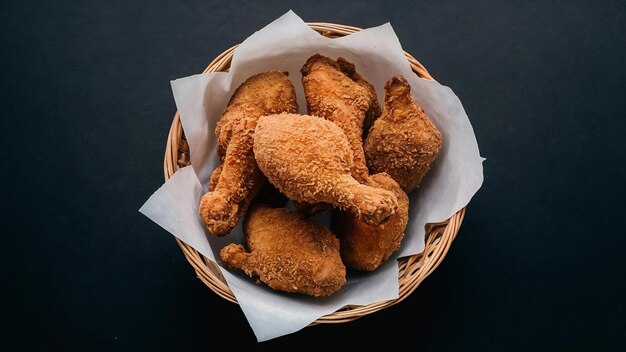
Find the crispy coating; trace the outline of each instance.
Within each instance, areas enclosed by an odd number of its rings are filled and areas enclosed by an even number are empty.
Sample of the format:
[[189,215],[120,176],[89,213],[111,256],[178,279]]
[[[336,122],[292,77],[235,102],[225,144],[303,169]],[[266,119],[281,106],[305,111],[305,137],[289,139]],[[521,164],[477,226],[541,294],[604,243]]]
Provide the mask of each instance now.
[[220,177],[222,169],[222,164],[220,164],[211,174],[208,186],[208,190],[210,191],[214,191]]
[[385,84],[385,106],[382,116],[376,120],[368,135],[365,144],[365,150],[368,167],[372,173],[387,172],[407,193],[418,187],[439,152],[442,142],[442,135],[420,107],[415,104],[411,97],[409,84],[404,77],[397,75]]
[[394,215],[392,215],[386,223],[376,226],[367,225],[349,213],[341,212],[333,217],[332,231],[340,238],[340,250],[343,261],[346,265],[358,270],[367,271],[373,271],[390,258],[391,255],[399,249],[408,221],[409,200],[406,194],[397,183],[388,175],[383,173],[370,176],[367,184],[393,191],[398,200],[398,207]]
[[253,152],[253,136],[257,121],[260,116],[277,113],[298,111],[294,87],[286,74],[276,71],[270,71],[255,75],[247,79],[235,92],[231,98],[226,109],[218,123],[215,130],[218,144],[218,154],[222,163],[218,169],[212,174],[210,182],[210,191],[203,196],[199,208],[199,214],[204,220],[209,231],[218,236],[224,236],[230,232],[244,215],[250,203],[265,181],[265,177],[257,167]]
[[316,223],[305,215],[296,211],[289,211],[283,208],[270,208],[266,206],[258,206],[251,210],[244,224],[247,241],[250,252],[246,252],[242,245],[230,244],[221,250],[220,257],[227,266],[233,269],[241,269],[250,277],[258,276],[261,281],[276,290],[301,293],[313,296],[327,296],[339,290],[346,283],[346,269],[339,254],[339,241],[329,229]]
[[377,225],[382,223],[396,211],[397,199],[393,192],[361,184],[351,176],[353,154],[345,134],[338,126],[329,121],[308,115],[281,114],[261,117],[258,122],[254,138],[254,154],[258,165],[271,183],[292,200],[311,203],[325,202],[350,211],[365,222],[372,225]]
[[366,181],[368,174],[363,147],[363,130],[364,120],[372,121],[381,113],[373,86],[357,73],[354,65],[341,57],[336,60],[317,54],[308,59],[301,70],[303,84],[308,110],[308,114],[324,118],[335,123],[343,130],[347,137],[353,152],[353,166],[351,170],[353,177],[362,183]]

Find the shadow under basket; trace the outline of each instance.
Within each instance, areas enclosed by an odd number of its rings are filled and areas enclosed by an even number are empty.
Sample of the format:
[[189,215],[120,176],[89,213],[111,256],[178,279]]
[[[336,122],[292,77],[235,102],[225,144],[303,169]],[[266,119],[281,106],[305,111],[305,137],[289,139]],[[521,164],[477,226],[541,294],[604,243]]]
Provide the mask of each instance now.
[[[399,259],[399,297],[393,300],[383,301],[363,306],[346,306],[330,314],[320,317],[310,325],[324,323],[342,323],[352,321],[365,315],[373,313],[398,303],[410,295],[426,277],[436,269],[445,257],[461,225],[465,212],[464,207],[445,222],[434,224],[427,224],[425,238],[425,248],[422,253],[412,256]],[[199,279],[218,295],[231,302],[237,303],[237,299],[229,288],[216,263],[203,256],[190,246],[176,239],[186,258],[194,269]],[[180,168],[189,164],[189,149],[179,117],[178,111],[174,116],[167,140],[164,162],[164,175],[166,181]],[[327,23],[307,23],[315,30],[324,36],[332,38],[341,37],[362,30],[356,27]],[[229,69],[233,54],[238,44],[223,52],[209,64],[203,73],[225,71]],[[405,55],[414,73],[424,79],[433,79],[421,63],[405,51]]]

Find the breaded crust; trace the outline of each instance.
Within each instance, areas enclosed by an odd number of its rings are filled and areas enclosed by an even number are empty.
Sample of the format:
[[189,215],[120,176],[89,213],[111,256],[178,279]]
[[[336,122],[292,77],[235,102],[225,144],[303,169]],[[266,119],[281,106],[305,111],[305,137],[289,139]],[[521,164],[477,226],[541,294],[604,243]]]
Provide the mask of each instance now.
[[357,73],[354,65],[343,58],[338,58],[336,61],[324,56],[317,54],[309,58],[301,69],[303,86],[309,115],[318,116],[333,122],[341,128],[347,137],[353,152],[353,164],[351,172],[354,178],[364,183],[368,175],[363,148],[363,127],[365,119],[372,120],[381,113],[373,86]]
[[365,153],[369,169],[371,173],[387,172],[407,193],[418,187],[437,155],[442,145],[442,135],[425,113],[412,99],[408,82],[401,76],[395,76],[385,84],[385,107],[382,115],[376,121],[370,131],[365,143]]
[[283,112],[297,112],[298,108],[296,100],[295,89],[286,74],[276,71],[271,71],[255,75],[247,79],[233,94],[225,111],[215,129],[218,145],[218,153],[222,163],[211,177],[208,193],[203,196],[198,210],[209,231],[218,236],[224,236],[230,232],[244,215],[250,203],[265,182],[265,177],[257,167],[253,152],[254,131],[259,116]]
[[395,194],[398,200],[398,208],[386,223],[376,226],[367,225],[349,213],[341,212],[333,215],[332,228],[333,232],[339,237],[341,245],[341,254],[343,262],[348,266],[361,271],[373,271],[390,258],[400,247],[408,221],[409,200],[406,194],[396,182],[388,174],[383,173],[370,176],[368,184],[391,191]]
[[223,248],[220,253],[220,258],[230,268],[243,270],[250,277],[258,276],[261,281],[276,290],[301,293],[313,296],[327,296],[339,290],[346,283],[346,270],[339,253],[339,241],[329,229],[320,225],[300,212],[271,208],[264,206],[258,206],[251,210],[244,224],[249,254],[242,245],[231,244]]
[[292,200],[311,203],[325,202],[350,211],[367,223],[376,225],[382,223],[396,211],[397,199],[392,192],[382,189],[361,184],[354,179],[350,173],[353,157],[352,151],[345,135],[339,127],[330,121],[306,115],[281,114],[265,116],[259,119],[254,138],[254,154],[258,165],[271,183]]

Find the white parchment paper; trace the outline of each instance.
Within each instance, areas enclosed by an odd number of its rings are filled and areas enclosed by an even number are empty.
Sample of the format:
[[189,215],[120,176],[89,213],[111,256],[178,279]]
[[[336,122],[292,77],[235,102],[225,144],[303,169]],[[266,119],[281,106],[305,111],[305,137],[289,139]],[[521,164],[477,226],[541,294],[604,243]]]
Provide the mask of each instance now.
[[382,107],[384,83],[394,75],[401,74],[410,82],[414,99],[426,112],[443,134],[443,145],[438,157],[419,189],[410,194],[410,219],[401,248],[397,255],[372,273],[349,275],[347,284],[338,292],[329,297],[317,298],[274,291],[237,272],[221,270],[259,341],[267,340],[299,330],[318,318],[347,305],[363,305],[398,297],[397,257],[417,254],[424,250],[424,227],[426,223],[444,221],[466,205],[483,183],[482,160],[470,122],[458,98],[450,89],[436,82],[421,79],[412,72],[390,23],[332,40],[321,36],[290,11],[267,26],[246,39],[235,52],[229,73],[200,74],[171,81],[173,93],[190,149],[191,166],[180,169],[158,190],[149,198],[139,211],[211,260],[216,259],[221,248],[231,242],[243,243],[244,237],[240,225],[227,236],[219,238],[208,233],[197,211],[200,199],[206,190],[211,172],[218,165],[214,128],[236,88],[251,75],[269,70],[287,71],[296,89],[301,113],[307,113],[301,81],[300,68],[311,55],[317,53],[334,58],[341,56],[354,63],[358,72],[374,85]]

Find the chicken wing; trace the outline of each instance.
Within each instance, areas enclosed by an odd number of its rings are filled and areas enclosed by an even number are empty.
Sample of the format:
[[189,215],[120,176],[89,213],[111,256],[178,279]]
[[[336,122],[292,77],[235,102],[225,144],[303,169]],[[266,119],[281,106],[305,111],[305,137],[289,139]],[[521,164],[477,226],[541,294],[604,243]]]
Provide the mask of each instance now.
[[376,226],[367,225],[349,213],[341,212],[333,217],[332,229],[339,238],[340,242],[340,250],[343,261],[346,265],[358,270],[367,271],[374,271],[394,253],[399,249],[408,220],[408,213],[409,201],[407,196],[398,184],[388,175],[384,173],[369,176],[367,184],[373,186],[383,188],[393,192],[398,200],[398,207],[394,215],[392,215],[386,223]]
[[376,120],[368,135],[365,144],[365,151],[368,167],[372,173],[387,172],[407,193],[418,187],[439,152],[442,142],[442,135],[420,107],[415,104],[411,97],[409,84],[404,77],[397,75],[385,84],[385,104],[382,116]]
[[215,129],[218,145],[218,153],[223,164],[216,170],[217,174],[212,175],[210,183],[210,191],[203,196],[199,206],[199,214],[204,220],[209,231],[218,236],[223,236],[229,233],[244,215],[251,201],[265,182],[265,178],[257,166],[253,153],[253,136],[257,121],[260,116],[284,112],[298,112],[294,87],[286,74],[275,71],[271,71],[255,75],[246,80],[235,92]]
[[250,252],[246,252],[245,248],[238,244],[230,244],[221,250],[220,257],[227,266],[233,269],[241,269],[250,277],[257,276],[272,289],[284,291],[301,293],[313,296],[327,296],[339,290],[346,283],[346,269],[341,260],[338,240],[329,229],[316,223],[302,213],[289,211],[283,208],[271,208],[259,205],[251,210],[244,223],[244,228]]
[[397,199],[393,192],[386,190],[361,184],[353,178],[350,172],[353,162],[353,154],[346,136],[340,128],[330,121],[306,115],[286,114],[263,116],[258,121],[254,137],[254,154],[258,165],[271,183],[292,200],[313,203],[323,202],[332,204],[351,212],[368,224],[375,225],[383,223],[396,211]]
[[353,153],[353,165],[351,171],[353,177],[360,182],[366,182],[368,172],[363,149],[363,126],[365,120],[371,121],[381,113],[373,86],[357,73],[354,65],[341,57],[336,60],[317,54],[308,59],[301,70],[303,84],[308,110],[308,114],[324,118],[335,123],[343,130],[347,137]]

